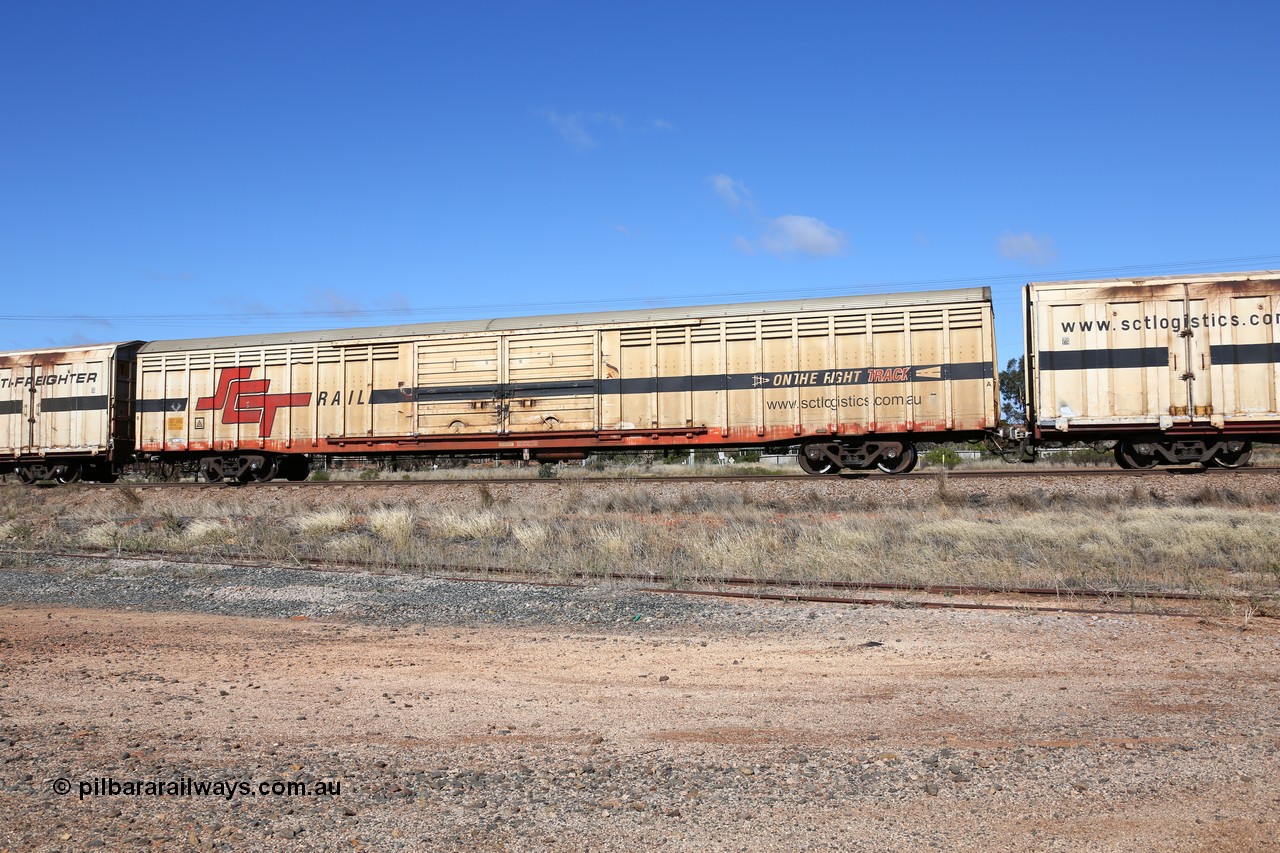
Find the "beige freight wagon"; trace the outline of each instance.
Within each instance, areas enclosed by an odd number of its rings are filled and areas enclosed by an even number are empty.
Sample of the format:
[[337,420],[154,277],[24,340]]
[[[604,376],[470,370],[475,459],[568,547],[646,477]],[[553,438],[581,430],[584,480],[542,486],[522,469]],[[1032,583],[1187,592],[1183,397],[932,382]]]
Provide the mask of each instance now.
[[133,457],[133,362],[138,342],[24,351],[0,354],[0,473],[16,473],[23,482],[51,479],[66,483],[83,477],[100,481],[115,481],[119,464]]
[[1115,454],[1122,467],[1145,468],[1160,464],[1200,462],[1236,467],[1248,461],[1253,440],[1275,441],[1280,424],[1280,271],[1253,272],[1028,284],[1023,293],[1027,331],[1027,396],[1030,422],[1034,439],[1066,442],[1117,439]]
[[305,476],[308,454],[480,454],[546,460],[599,450],[801,445],[805,470],[827,474],[845,467],[908,470],[915,461],[914,441],[978,437],[996,425],[995,348],[990,290],[976,289],[476,321],[147,343],[139,353],[138,448],[146,456],[197,465],[209,480]]

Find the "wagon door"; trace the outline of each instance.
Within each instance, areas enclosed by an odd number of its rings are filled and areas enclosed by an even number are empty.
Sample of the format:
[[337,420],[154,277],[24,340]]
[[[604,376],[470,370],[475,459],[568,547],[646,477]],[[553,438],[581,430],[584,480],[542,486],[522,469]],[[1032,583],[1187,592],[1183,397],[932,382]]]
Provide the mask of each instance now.
[[1213,322],[1209,331],[1213,340],[1211,360],[1215,396],[1213,417],[1240,423],[1264,423],[1276,421],[1280,414],[1280,326],[1280,294],[1274,292],[1277,282],[1273,280],[1255,283],[1224,282],[1216,299],[1210,299]]
[[111,354],[103,350],[33,360],[27,385],[30,391],[31,449],[50,451],[96,451],[107,448],[110,432],[110,403],[109,392],[112,375]]
[[596,426],[597,365],[599,361],[596,330],[573,330],[511,334],[506,341],[508,411],[508,428],[510,432],[538,432],[552,430],[594,430]]
[[[1027,307],[1035,326],[1032,337],[1034,368],[1032,372],[1035,415],[1039,427],[1063,431],[1105,425],[1154,426],[1160,413],[1176,404],[1186,408],[1185,388],[1174,376],[1172,353],[1182,340],[1171,327],[1182,320],[1182,305],[1175,300],[1136,291],[1112,292],[1083,287],[1046,288],[1036,288]],[[1170,399],[1175,390],[1182,394],[1182,403]],[[1177,365],[1185,366],[1185,354],[1178,354]]]
[[40,402],[34,384],[37,373],[34,364],[23,367],[21,371],[21,380],[24,384],[20,387],[23,422],[21,429],[21,454],[26,455],[39,453],[39,432],[37,428],[39,421]]
[[0,363],[0,454],[10,457],[28,453],[33,442],[33,424],[30,420],[29,398],[27,381],[31,374],[31,367],[15,358],[4,358]]
[[1170,414],[1176,417],[1185,415],[1195,421],[1207,421],[1213,413],[1210,364],[1211,344],[1209,329],[1205,327],[1209,309],[1205,299],[1191,296],[1187,285],[1182,285],[1182,299],[1168,302],[1169,327],[1176,332],[1170,335],[1170,367],[1171,396]]
[[504,431],[507,408],[501,389],[504,383],[500,338],[496,334],[472,337],[432,338],[417,343],[417,430],[420,435],[464,434],[492,434]]

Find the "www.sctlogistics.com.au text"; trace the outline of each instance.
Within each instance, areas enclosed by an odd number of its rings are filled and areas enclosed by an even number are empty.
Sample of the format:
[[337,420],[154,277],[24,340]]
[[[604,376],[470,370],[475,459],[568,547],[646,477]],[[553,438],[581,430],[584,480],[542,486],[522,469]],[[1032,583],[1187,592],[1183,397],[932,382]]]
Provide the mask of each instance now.
[[238,797],[278,796],[289,797],[341,796],[341,780],[300,781],[296,780],[273,780],[258,782],[240,779],[200,779],[187,776],[177,779],[117,779],[113,777],[98,777],[76,781],[74,785],[70,780],[61,778],[54,781],[52,787],[55,793],[63,795],[76,791],[80,800],[91,797],[220,797],[229,801]]

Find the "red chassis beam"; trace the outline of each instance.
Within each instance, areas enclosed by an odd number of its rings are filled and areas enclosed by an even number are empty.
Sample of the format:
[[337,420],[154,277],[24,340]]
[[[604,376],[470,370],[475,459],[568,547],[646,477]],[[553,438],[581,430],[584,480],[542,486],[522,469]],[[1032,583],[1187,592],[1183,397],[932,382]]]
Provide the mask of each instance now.
[[796,426],[722,429],[703,426],[637,430],[569,431],[526,433],[375,437],[339,436],[310,439],[261,439],[256,437],[212,442],[141,442],[138,450],[149,453],[167,453],[230,452],[240,450],[266,451],[284,454],[401,453],[511,453],[525,450],[558,451],[577,451],[687,447],[733,447],[792,444],[829,439],[835,435],[890,435],[919,434],[921,440],[941,441],[980,437],[985,425],[952,424],[948,429],[939,424],[915,423],[871,424],[871,429],[841,431],[805,432]]

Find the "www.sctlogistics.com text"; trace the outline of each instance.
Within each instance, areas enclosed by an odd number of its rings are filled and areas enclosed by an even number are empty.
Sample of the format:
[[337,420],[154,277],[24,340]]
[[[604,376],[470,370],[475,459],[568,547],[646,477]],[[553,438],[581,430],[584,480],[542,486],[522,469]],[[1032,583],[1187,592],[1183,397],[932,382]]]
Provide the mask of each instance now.
[[1280,313],[1257,313],[1245,315],[1201,313],[1186,316],[1172,315],[1146,316],[1139,318],[1061,321],[1060,325],[1062,333],[1101,331],[1113,331],[1128,332],[1164,330],[1179,332],[1184,328],[1199,329],[1251,326],[1280,326]]
[[766,401],[766,408],[770,410],[825,409],[835,410],[849,408],[863,408],[873,402],[876,407],[915,405],[920,405],[922,401],[921,395],[897,395],[895,396],[851,396],[806,398],[800,399]]
[[186,776],[176,779],[117,779],[113,777],[99,777],[74,781],[64,778],[55,779],[51,787],[55,794],[65,795],[75,792],[80,800],[92,797],[134,797],[138,798],[185,797],[219,797],[229,801],[237,798],[256,797],[316,797],[341,795],[341,780],[300,781],[296,780],[271,780],[259,782],[235,778],[215,779],[194,778]]

